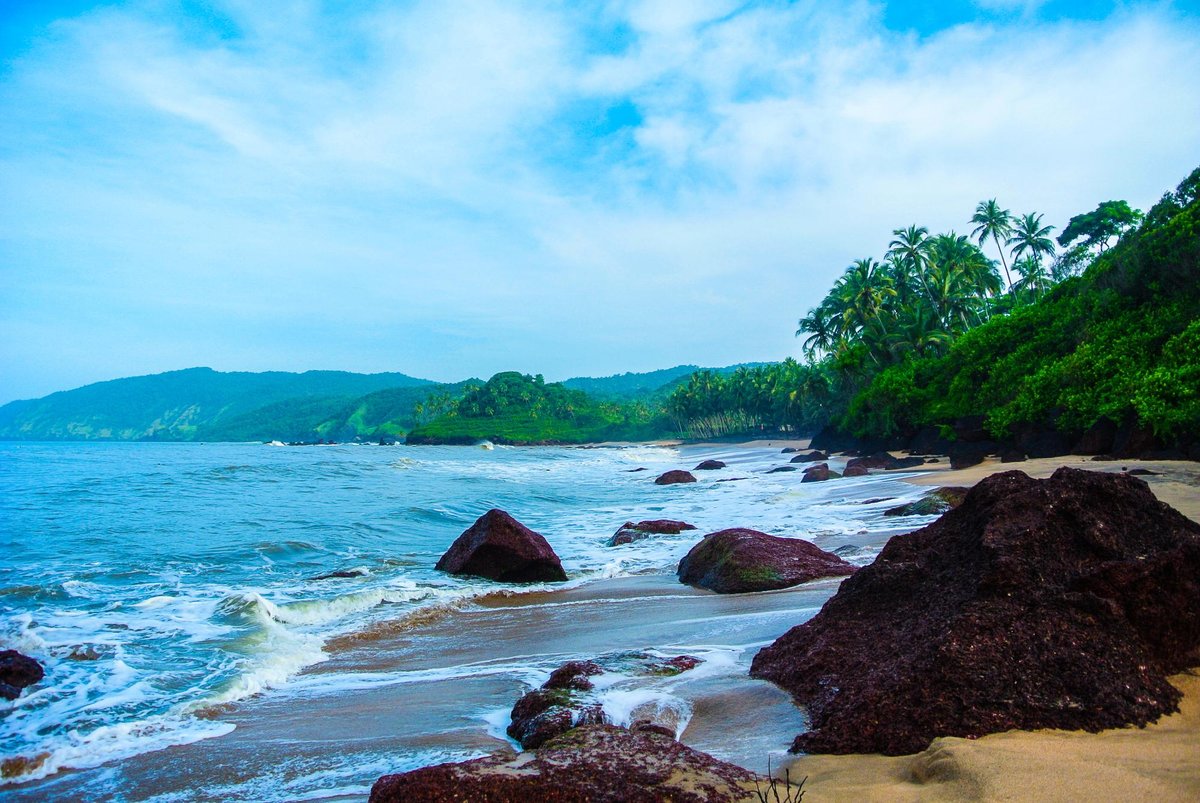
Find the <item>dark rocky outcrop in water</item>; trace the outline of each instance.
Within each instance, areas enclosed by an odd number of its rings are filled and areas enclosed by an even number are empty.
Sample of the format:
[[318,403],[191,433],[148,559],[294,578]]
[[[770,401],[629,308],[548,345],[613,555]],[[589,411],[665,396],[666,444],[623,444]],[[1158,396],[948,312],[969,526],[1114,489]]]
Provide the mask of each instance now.
[[10,649],[0,651],[0,698],[11,700],[16,699],[24,688],[39,682],[44,678],[44,671],[40,663],[35,659],[25,655],[16,650]]
[[1049,480],[1034,480],[1018,470],[994,475],[970,490],[963,504],[921,530],[891,539],[874,563],[847,579],[814,619],[793,629],[755,657],[750,674],[776,682],[810,710],[812,730],[797,737],[792,749],[811,752],[904,754],[920,751],[937,735],[971,737],[1012,729],[1058,728],[1090,730],[1144,724],[1176,709],[1180,694],[1165,677],[1200,662],[1200,526],[1154,498],[1145,483],[1133,477],[1060,468]]
[[956,507],[961,504],[969,489],[965,487],[953,486],[945,486],[928,491],[917,501],[891,508],[884,511],[884,516],[938,515]]
[[866,467],[860,466],[852,466],[844,469],[843,476],[849,478],[869,475],[869,471]]
[[672,470],[664,473],[654,480],[656,485],[666,485],[684,483],[693,483],[697,481],[694,475],[687,471],[681,470]]
[[723,803],[747,798],[753,794],[753,773],[680,744],[670,737],[643,729],[632,731],[603,724],[577,728],[546,743],[536,754],[513,757],[499,755],[465,762],[443,764],[380,778],[371,790],[370,803],[477,801],[481,803],[514,803],[521,800],[549,803],[655,803],[668,800],[678,803]]
[[804,483],[824,481],[842,477],[839,473],[830,469],[827,464],[822,463],[818,465],[810,467],[804,470],[801,482]]
[[630,543],[648,538],[655,534],[677,534],[684,531],[697,529],[694,525],[681,521],[665,520],[645,520],[637,523],[625,522],[607,542],[608,546],[616,546]]
[[[523,695],[510,712],[510,723],[506,732],[526,750],[536,749],[549,740],[579,726],[598,724],[611,724],[595,696],[588,693],[594,688],[592,678],[612,668],[627,674],[670,676],[689,670],[701,663],[700,659],[685,655],[665,659],[645,653],[636,652],[611,655],[601,659],[604,665],[595,661],[571,661],[556,669],[542,686]],[[632,725],[675,737],[676,720],[661,718],[666,715],[656,707],[637,720]]]
[[779,473],[793,472],[797,470],[796,466],[788,465],[773,468],[767,471],[768,474]]
[[785,588],[822,577],[847,575],[855,571],[856,567],[804,540],[778,537],[750,529],[734,528],[711,533],[690,550],[678,565],[677,573],[681,582],[721,593],[741,593]]
[[693,471],[708,470],[716,470],[725,468],[727,464],[719,460],[712,459],[708,459],[703,461],[694,468]]
[[812,451],[807,453],[795,455],[789,462],[796,463],[800,463],[826,461],[830,457],[826,453],[819,451]]
[[475,575],[502,582],[530,582],[565,581],[567,577],[558,557],[543,536],[526,527],[503,510],[492,509],[482,516],[456,540],[436,565],[436,569],[454,574]]

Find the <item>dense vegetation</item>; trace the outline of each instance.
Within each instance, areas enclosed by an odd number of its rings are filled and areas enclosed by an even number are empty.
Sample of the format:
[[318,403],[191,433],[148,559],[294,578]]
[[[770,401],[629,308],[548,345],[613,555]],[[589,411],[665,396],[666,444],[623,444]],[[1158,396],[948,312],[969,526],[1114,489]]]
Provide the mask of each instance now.
[[[992,200],[977,206],[971,239],[952,232],[932,236],[918,225],[897,230],[884,260],[861,259],[848,268],[823,301],[799,321],[808,364],[787,362],[722,378],[696,373],[666,403],[680,430],[702,436],[767,428],[813,431],[827,424],[865,438],[909,433],[922,426],[950,424],[960,416],[983,415],[992,434],[1001,439],[1025,424],[1078,434],[1101,419],[1146,426],[1166,440],[1200,438],[1200,168],[1144,216],[1123,201],[1104,201],[1094,211],[1073,217],[1057,241],[1065,250],[1058,254],[1040,215],[1013,216]],[[999,254],[998,266],[981,248],[990,244]]]
[[483,385],[470,387],[457,399],[444,395],[433,395],[425,405],[437,406],[438,416],[409,433],[408,443],[470,443],[487,440],[499,443],[580,443],[610,440],[643,440],[662,436],[665,424],[657,408],[638,401],[621,403],[599,400],[581,391],[568,388],[560,383],[546,383],[541,375],[531,376],[513,372],[504,372],[494,376]]

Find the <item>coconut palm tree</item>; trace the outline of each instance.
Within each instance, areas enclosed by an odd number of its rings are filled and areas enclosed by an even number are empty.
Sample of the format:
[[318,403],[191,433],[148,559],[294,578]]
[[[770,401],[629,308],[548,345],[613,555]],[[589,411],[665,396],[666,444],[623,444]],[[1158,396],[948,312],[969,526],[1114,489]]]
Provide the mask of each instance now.
[[911,273],[928,294],[928,288],[925,278],[925,274],[928,264],[929,250],[930,246],[929,233],[927,227],[919,227],[914,224],[904,229],[893,229],[894,238],[889,244],[888,258],[898,258],[907,264]]
[[1013,226],[1013,218],[1009,210],[999,208],[995,198],[978,205],[970,222],[978,224],[972,233],[981,247],[985,239],[991,238],[1000,254],[1001,259],[1008,285],[1011,286],[1012,281],[1004,254],[1004,249],[1000,242],[1002,237],[1007,239],[1012,234]]
[[1012,254],[1015,261],[1027,256],[1040,263],[1043,255],[1054,255],[1054,245],[1049,235],[1054,226],[1041,226],[1042,214],[1029,213],[1018,218],[1014,226],[1012,236],[1006,241],[1007,245],[1012,246]]
[[1027,295],[1032,301],[1040,298],[1053,284],[1052,277],[1040,260],[1027,257],[1014,264],[1014,269],[1022,276],[1013,287],[1014,291]]

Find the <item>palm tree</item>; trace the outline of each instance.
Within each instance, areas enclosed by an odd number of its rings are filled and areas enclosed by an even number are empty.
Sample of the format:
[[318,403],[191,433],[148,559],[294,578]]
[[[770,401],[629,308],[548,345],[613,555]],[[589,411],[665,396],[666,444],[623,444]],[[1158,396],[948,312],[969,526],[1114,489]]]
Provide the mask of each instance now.
[[805,353],[810,358],[815,352],[825,353],[831,350],[840,337],[840,330],[835,319],[835,314],[828,303],[823,303],[817,307],[810,309],[807,315],[798,321],[798,328],[795,334],[798,337],[806,333],[810,334],[801,345]]
[[1054,226],[1041,226],[1042,214],[1029,213],[1018,218],[1013,230],[1013,234],[1007,241],[1007,245],[1013,246],[1012,253],[1014,260],[1020,260],[1024,255],[1040,263],[1042,255],[1054,255],[1054,245],[1049,235]]
[[930,244],[927,227],[918,227],[914,224],[906,228],[893,230],[894,239],[889,243],[889,257],[897,257],[907,263],[913,276],[917,278],[927,293],[929,289],[925,279],[925,272],[927,268]]
[[1014,264],[1014,269],[1022,276],[1013,288],[1016,292],[1027,293],[1033,301],[1041,297],[1053,283],[1052,277],[1040,260],[1027,257]]
[[1000,255],[1008,285],[1011,286],[1012,282],[1004,255],[1004,250],[1000,242],[1001,237],[1007,238],[1011,235],[1013,227],[1013,219],[1009,210],[1000,209],[995,198],[978,205],[970,222],[978,224],[972,233],[981,247],[984,240],[990,237],[994,242]]

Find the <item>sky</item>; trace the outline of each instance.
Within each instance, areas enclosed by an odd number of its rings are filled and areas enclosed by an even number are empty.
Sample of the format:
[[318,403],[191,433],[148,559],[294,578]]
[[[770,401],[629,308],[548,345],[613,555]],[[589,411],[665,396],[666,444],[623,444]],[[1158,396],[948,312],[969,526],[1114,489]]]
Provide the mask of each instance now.
[[557,379],[694,364],[715,366],[801,355],[795,324],[853,259],[884,254],[893,229],[913,223],[968,234],[975,204],[993,197],[1015,213],[1039,212],[1060,231],[1071,216],[1119,198],[1145,210],[1200,163],[1200,2],[738,2],[734,0],[605,0],[571,3],[478,0],[421,2],[191,0],[91,3],[74,0],[0,0],[0,404],[107,379],[176,369],[397,371],[441,381],[518,370]]

